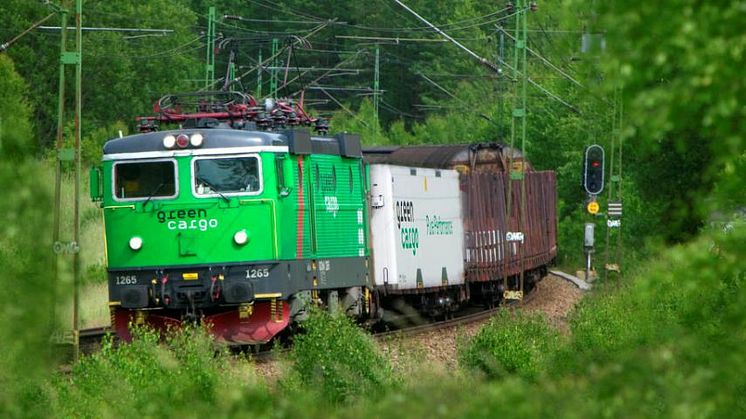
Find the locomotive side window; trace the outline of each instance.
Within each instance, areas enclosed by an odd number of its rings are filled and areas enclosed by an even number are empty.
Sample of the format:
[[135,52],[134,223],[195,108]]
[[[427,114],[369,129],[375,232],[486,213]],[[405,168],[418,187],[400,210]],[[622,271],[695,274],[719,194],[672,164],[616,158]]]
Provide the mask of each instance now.
[[176,196],[176,166],[173,160],[167,161],[150,161],[118,162],[114,164],[114,195],[116,199],[123,200],[168,198]]
[[193,190],[196,196],[245,195],[252,195],[260,193],[262,189],[261,166],[259,157],[253,156],[239,156],[207,158],[198,158],[193,161]]

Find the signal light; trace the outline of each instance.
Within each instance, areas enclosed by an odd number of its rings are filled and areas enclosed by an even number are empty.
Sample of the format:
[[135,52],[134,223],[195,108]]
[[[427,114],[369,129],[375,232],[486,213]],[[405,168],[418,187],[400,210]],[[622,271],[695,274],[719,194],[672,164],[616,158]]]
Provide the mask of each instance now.
[[533,0],[530,4],[530,9],[532,12],[536,12],[538,10],[538,6],[536,2],[534,1]]
[[506,5],[506,10],[508,13],[512,13],[514,9],[514,6],[512,2],[508,2]]
[[592,145],[586,148],[585,157],[583,179],[583,186],[587,193],[593,195],[598,195],[604,190],[604,151],[602,147],[598,145]]
[[176,138],[176,145],[180,148],[186,148],[189,144],[189,137],[185,134],[179,134]]

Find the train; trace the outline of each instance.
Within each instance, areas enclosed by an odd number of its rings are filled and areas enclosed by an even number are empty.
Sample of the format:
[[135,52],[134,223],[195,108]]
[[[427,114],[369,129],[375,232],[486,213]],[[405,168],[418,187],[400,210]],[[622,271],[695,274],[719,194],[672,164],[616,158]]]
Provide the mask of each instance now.
[[91,198],[102,207],[105,230],[105,248],[112,327],[120,338],[129,341],[131,326],[144,324],[162,330],[193,322],[205,325],[218,341],[233,344],[264,344],[300,324],[314,306],[341,311],[361,321],[374,320],[405,306],[425,316],[448,316],[471,301],[492,306],[506,299],[520,299],[526,289],[541,278],[557,255],[556,178],[552,171],[535,171],[518,151],[497,143],[364,148],[358,135],[347,133],[328,135],[328,120],[309,117],[300,104],[280,101],[259,102],[247,94],[166,96],[154,106],[155,116],[138,118],[139,132],[105,142],[101,164],[91,169]]

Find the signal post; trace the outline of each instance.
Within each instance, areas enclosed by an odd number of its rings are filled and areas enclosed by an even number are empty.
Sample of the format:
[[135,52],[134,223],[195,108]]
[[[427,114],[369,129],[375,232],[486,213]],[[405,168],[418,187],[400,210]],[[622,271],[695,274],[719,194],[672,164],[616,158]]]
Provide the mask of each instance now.
[[[587,147],[584,154],[583,175],[583,185],[584,189],[588,195],[586,209],[589,214],[594,217],[599,213],[600,207],[596,197],[604,190],[604,160],[605,156],[604,149],[599,145],[595,144]],[[589,222],[584,225],[585,281],[591,281],[590,272],[592,268],[591,256],[594,252],[595,240],[595,223]]]

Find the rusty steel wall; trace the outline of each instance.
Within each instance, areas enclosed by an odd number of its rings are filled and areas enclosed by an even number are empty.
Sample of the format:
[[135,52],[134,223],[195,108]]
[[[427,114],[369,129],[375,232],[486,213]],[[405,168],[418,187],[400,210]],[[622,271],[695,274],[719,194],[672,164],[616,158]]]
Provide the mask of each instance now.
[[[511,208],[506,224],[506,213],[508,186],[508,175],[503,172],[472,172],[462,175],[461,184],[464,202],[465,256],[466,280],[478,282],[500,279],[506,275],[510,276],[519,274],[523,270],[530,270],[549,263],[557,254],[556,238],[557,234],[556,213],[556,180],[554,172],[549,171],[525,172],[525,181],[526,190],[524,228],[520,228],[519,219],[521,200],[521,192],[520,181],[512,181]],[[523,243],[505,241],[507,232],[523,232]]]

